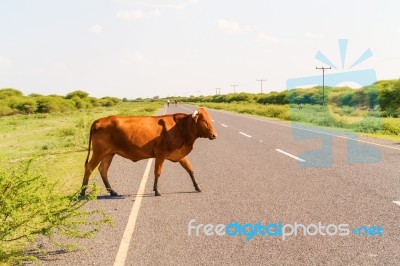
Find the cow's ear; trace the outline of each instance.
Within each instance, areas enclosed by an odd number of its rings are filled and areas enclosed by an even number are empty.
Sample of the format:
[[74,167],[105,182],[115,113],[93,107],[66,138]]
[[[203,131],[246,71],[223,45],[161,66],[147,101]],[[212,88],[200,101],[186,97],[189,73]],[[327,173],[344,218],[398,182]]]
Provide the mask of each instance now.
[[195,110],[192,115],[192,117],[195,121],[196,123],[199,116],[199,114],[198,110]]

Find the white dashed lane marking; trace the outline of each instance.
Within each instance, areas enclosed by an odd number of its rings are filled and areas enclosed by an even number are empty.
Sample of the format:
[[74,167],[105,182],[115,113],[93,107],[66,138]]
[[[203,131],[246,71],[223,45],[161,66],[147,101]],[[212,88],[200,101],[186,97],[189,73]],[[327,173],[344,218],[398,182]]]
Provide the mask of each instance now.
[[299,161],[304,162],[305,162],[305,160],[295,156],[291,154],[286,152],[279,149],[274,149],[277,151],[283,154]]
[[394,201],[392,202],[400,206],[400,201]]
[[225,127],[229,127],[227,125],[223,124],[221,124],[221,126]]
[[238,133],[249,138],[253,137],[252,136],[242,132],[240,132]]

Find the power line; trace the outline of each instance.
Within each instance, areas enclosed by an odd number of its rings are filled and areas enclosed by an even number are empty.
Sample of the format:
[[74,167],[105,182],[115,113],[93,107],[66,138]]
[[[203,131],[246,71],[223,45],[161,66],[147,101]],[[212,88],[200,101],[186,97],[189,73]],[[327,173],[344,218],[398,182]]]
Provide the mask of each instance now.
[[259,81],[261,86],[261,93],[263,93],[263,86],[262,88],[263,81],[267,81],[267,79],[260,79],[255,81]]
[[234,84],[230,85],[233,87],[234,91],[235,94],[236,92],[236,87],[240,85]]
[[327,68],[328,67],[316,67],[317,70],[322,70],[323,74],[323,89],[322,102],[322,106],[324,106],[324,74],[325,70],[327,70],[331,69],[331,67]]

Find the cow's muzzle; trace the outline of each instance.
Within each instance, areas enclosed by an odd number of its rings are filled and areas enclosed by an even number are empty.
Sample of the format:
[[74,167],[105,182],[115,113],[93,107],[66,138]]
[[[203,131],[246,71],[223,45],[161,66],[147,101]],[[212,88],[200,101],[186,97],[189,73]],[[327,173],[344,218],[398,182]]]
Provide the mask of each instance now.
[[217,134],[216,133],[212,133],[210,137],[208,138],[211,140],[213,140],[217,138]]

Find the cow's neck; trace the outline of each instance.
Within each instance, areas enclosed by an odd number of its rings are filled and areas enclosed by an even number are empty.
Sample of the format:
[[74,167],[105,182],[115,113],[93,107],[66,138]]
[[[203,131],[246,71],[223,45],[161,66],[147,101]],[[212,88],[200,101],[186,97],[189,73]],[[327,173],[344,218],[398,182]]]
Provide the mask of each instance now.
[[181,119],[182,120],[178,122],[181,123],[181,131],[184,135],[184,139],[185,141],[184,145],[188,145],[192,146],[198,137],[198,134],[195,122],[191,115],[187,115],[187,116]]

